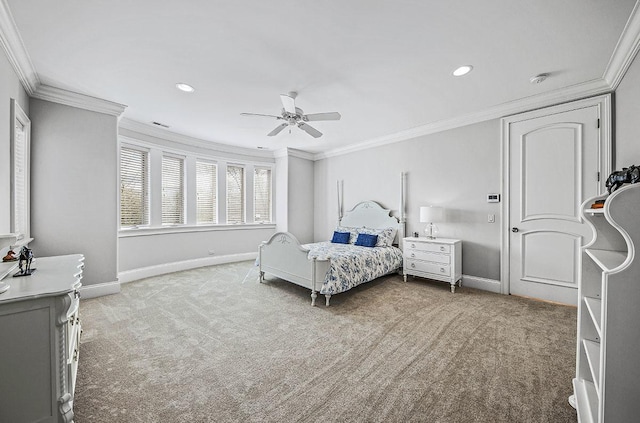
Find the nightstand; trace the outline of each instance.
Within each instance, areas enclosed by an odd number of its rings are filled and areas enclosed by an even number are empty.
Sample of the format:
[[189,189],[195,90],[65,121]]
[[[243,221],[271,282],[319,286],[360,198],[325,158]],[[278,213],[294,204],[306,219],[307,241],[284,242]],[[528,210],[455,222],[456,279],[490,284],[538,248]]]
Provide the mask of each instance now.
[[456,283],[462,284],[462,244],[461,240],[454,239],[438,238],[435,239],[408,237],[403,239],[403,270],[404,280],[406,283],[408,275],[416,276],[450,283],[451,287],[451,292],[454,293]]

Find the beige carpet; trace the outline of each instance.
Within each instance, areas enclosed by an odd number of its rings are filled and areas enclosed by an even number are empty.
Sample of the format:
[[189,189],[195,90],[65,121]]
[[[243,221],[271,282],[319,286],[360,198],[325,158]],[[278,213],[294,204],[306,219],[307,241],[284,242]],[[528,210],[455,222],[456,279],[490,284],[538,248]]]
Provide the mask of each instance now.
[[447,284],[414,279],[405,284],[399,275],[389,276],[333,297],[331,307],[310,307],[309,291],[277,279],[259,285],[249,262],[190,270],[123,285],[121,294],[81,301],[83,333],[75,401],[76,423],[133,422],[576,422],[576,413],[567,403],[575,368],[576,309],[465,288],[451,294]]

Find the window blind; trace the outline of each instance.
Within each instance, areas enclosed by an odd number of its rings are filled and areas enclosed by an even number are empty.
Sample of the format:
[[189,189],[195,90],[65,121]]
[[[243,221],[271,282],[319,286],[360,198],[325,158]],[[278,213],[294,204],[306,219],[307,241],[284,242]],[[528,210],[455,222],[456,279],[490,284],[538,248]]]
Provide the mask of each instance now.
[[271,201],[271,169],[255,167],[254,172],[254,222],[271,222],[271,208],[272,210]]
[[227,223],[233,224],[238,223],[244,223],[245,208],[244,197],[244,168],[240,166],[228,165],[227,168]]
[[172,156],[163,156],[162,161],[162,224],[180,224],[184,223],[184,159]]
[[148,153],[143,151],[126,147],[122,147],[120,156],[120,201],[121,227],[128,227],[149,224],[149,192],[148,169]]
[[197,223],[217,223],[217,199],[216,195],[217,185],[217,166],[213,163],[201,161],[196,161],[196,193]]
[[27,175],[29,158],[27,142],[28,142],[24,124],[20,122],[16,118],[14,131],[13,150],[14,175],[13,182],[13,227],[12,231],[18,235],[19,239],[30,236],[29,231],[28,188],[28,182]]

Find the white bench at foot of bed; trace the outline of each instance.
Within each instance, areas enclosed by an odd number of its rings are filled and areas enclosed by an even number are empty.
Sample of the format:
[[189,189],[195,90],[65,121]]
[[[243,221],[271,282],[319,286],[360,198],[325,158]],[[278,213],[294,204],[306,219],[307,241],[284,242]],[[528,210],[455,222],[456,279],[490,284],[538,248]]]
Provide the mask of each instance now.
[[[273,235],[269,240],[262,243],[259,248],[260,283],[264,282],[264,275],[267,273],[311,290],[311,305],[315,306],[317,294],[321,289],[330,266],[330,260],[309,259],[308,254],[310,250],[302,246],[293,234],[286,232],[280,232]],[[325,294],[326,306],[329,306],[331,294]]]

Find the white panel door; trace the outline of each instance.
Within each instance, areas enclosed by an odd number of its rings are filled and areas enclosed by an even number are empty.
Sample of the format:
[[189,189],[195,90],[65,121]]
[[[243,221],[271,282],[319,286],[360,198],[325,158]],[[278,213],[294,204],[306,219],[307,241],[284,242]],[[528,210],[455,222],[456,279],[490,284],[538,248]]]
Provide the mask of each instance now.
[[599,107],[592,106],[515,122],[509,124],[509,187],[509,202],[510,293],[570,304],[577,304],[577,291],[580,268],[580,247],[591,232],[580,216],[580,206],[584,200],[599,193],[600,150]]

